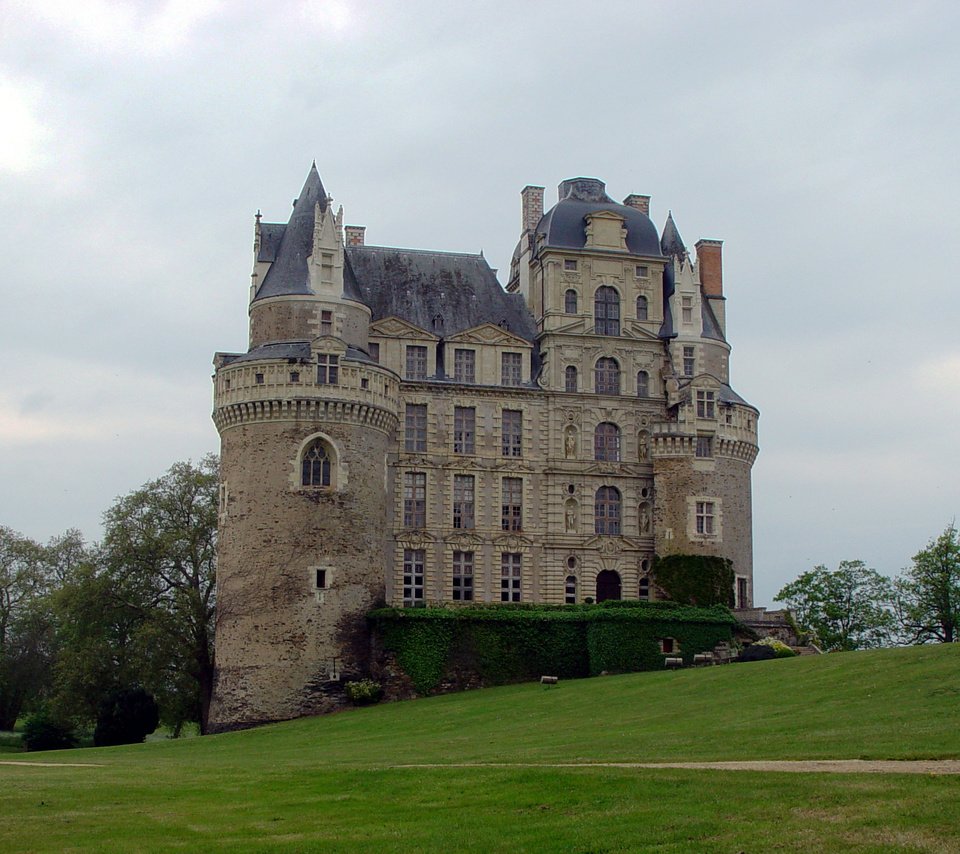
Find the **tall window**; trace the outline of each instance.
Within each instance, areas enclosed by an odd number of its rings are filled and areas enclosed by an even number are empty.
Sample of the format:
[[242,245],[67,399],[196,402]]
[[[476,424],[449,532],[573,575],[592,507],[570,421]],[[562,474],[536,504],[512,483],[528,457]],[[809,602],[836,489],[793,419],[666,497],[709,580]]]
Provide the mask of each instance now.
[[567,366],[565,369],[565,392],[576,392],[578,389],[578,383],[577,368],[574,366]]
[[320,440],[315,440],[303,456],[301,481],[303,486],[318,487],[331,486],[331,461],[326,444]]
[[420,345],[408,345],[406,348],[406,378],[412,380],[426,379],[427,375],[427,347]]
[[594,311],[595,321],[595,334],[602,335],[613,335],[618,336],[620,332],[620,300],[618,292],[614,288],[607,286],[602,286],[596,290]]
[[456,349],[454,353],[454,378],[456,382],[467,383],[475,383],[475,351],[471,349]]
[[648,301],[646,296],[641,295],[637,297],[636,306],[636,314],[638,320],[648,320]]
[[650,581],[648,576],[644,575],[639,580],[639,589],[638,598],[642,600],[648,600],[651,598],[650,593]]
[[410,528],[424,528],[426,524],[426,473],[405,472],[404,477],[404,526]]
[[696,457],[701,458],[708,458],[713,457],[713,437],[709,436],[697,436],[696,453]]
[[714,502],[706,501],[697,501],[695,505],[695,515],[696,533],[703,535],[713,535],[715,531],[715,507]]
[[453,560],[452,592],[454,601],[472,601],[474,597],[474,552],[453,551]]
[[748,607],[748,583],[746,577],[737,577],[736,594],[736,608],[744,608]]
[[318,354],[318,369],[317,380],[318,384],[338,385],[339,361],[339,356],[331,354]]
[[620,375],[619,366],[616,360],[607,356],[598,360],[595,366],[595,390],[597,394],[603,394],[618,395],[620,392]]
[[475,529],[475,523],[474,476],[466,475],[454,475],[453,509],[453,527],[457,529]]
[[461,454],[475,454],[475,407],[454,407],[454,453]]
[[695,348],[692,346],[683,346],[683,375],[686,377],[690,377],[694,376],[695,366]]
[[601,422],[595,429],[594,440],[595,460],[601,461],[618,462],[621,458],[621,434],[617,425],[609,422]]
[[403,567],[403,604],[407,607],[414,607],[424,604],[424,582],[425,550],[419,549],[405,549]]
[[521,478],[503,477],[502,482],[502,498],[501,529],[505,531],[522,531],[522,492],[523,484]]
[[570,575],[566,577],[565,584],[565,604],[576,604],[577,598],[577,579],[575,575]]
[[683,296],[681,299],[682,322],[686,324],[692,323],[692,297],[688,296]]
[[522,410],[502,410],[502,457],[522,457]]
[[501,602],[521,602],[521,581],[522,553],[501,553]]
[[522,382],[522,353],[506,352],[501,354],[501,384],[504,386],[519,386]]
[[333,315],[332,311],[326,310],[321,310],[321,320],[320,329],[321,335],[333,335]]
[[379,363],[380,359],[380,344],[375,342],[370,342],[368,345],[368,354],[372,360]]
[[564,302],[564,309],[566,314],[576,314],[578,311],[578,295],[576,290],[569,289],[565,291]]
[[425,452],[427,448],[427,404],[407,404],[405,411],[405,450],[409,452]]
[[711,391],[697,390],[696,395],[697,414],[698,418],[715,419],[715,392]]
[[638,397],[649,397],[649,375],[647,371],[642,370],[637,372],[637,393]]
[[595,498],[595,533],[603,535],[619,535],[621,531],[621,498],[620,493],[615,487],[605,487],[598,488]]

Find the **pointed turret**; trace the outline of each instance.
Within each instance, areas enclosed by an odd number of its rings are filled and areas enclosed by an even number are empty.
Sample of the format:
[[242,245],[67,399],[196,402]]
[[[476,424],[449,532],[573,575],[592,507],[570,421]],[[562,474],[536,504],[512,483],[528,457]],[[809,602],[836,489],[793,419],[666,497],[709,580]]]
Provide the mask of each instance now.
[[660,244],[662,253],[667,256],[672,257],[679,257],[683,258],[687,255],[687,251],[670,211],[666,222],[663,231]]

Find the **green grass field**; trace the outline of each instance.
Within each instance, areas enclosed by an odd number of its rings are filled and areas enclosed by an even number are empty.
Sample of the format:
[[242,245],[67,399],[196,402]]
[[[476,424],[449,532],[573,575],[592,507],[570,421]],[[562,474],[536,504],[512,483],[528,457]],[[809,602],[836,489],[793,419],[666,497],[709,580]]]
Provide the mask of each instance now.
[[[960,645],[811,657],[674,672],[660,672],[565,682],[553,689],[527,684],[380,706],[220,736],[115,748],[0,756],[0,760],[99,763],[102,767],[0,767],[0,851],[160,850],[211,851],[723,851],[960,851],[960,776],[839,774],[587,767],[554,769],[549,763],[848,758],[960,758]],[[496,767],[448,767],[453,763],[506,763]]]

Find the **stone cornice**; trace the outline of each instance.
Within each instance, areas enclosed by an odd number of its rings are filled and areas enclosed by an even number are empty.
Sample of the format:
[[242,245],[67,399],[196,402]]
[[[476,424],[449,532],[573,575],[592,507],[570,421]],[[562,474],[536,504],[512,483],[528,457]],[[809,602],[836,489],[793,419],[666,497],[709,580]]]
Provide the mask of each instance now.
[[304,398],[285,398],[249,401],[229,404],[217,407],[213,414],[213,420],[219,432],[244,424],[275,421],[292,421],[350,423],[369,427],[393,436],[398,424],[396,413],[384,408],[366,403],[338,400],[323,400]]

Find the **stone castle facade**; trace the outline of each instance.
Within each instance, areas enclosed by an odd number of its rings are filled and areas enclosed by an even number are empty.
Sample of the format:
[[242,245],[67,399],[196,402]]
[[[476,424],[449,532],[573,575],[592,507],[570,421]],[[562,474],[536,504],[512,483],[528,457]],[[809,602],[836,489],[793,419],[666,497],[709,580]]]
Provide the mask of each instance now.
[[364,228],[344,225],[313,166],[286,225],[256,221],[248,353],[215,355],[214,417],[222,442],[216,675],[210,727],[224,729],[325,711],[338,703],[341,680],[365,671],[367,650],[364,613],[378,603],[544,602],[561,604],[613,598],[657,598],[650,572],[655,554],[690,553],[728,556],[735,566],[737,607],[752,606],[751,468],[757,452],[757,411],[730,388],[720,240],[700,240],[692,259],[670,215],[661,235],[648,217],[650,197],[632,194],[618,204],[595,178],[563,181],[557,203],[544,213],[543,187],[523,189],[521,231],[505,290],[482,256],[366,245]]

